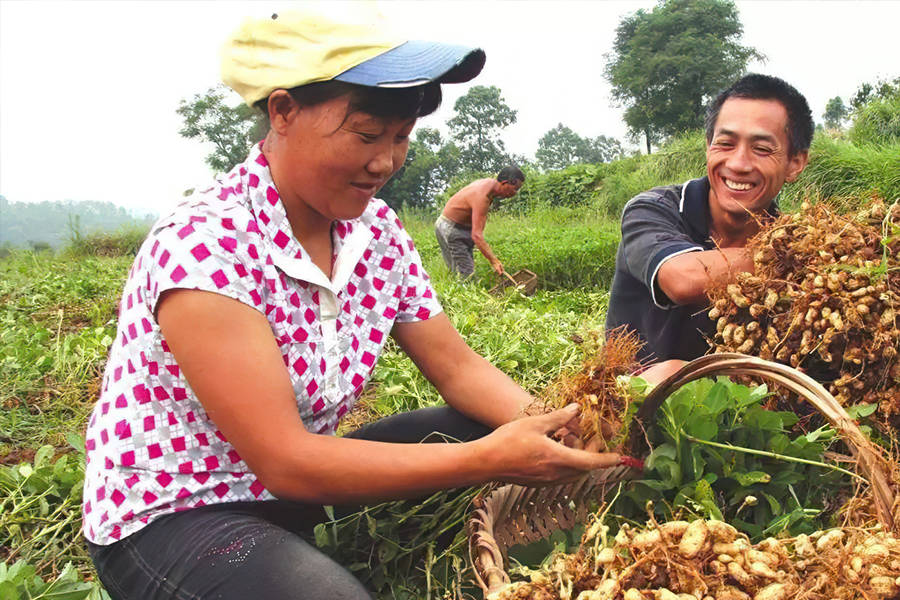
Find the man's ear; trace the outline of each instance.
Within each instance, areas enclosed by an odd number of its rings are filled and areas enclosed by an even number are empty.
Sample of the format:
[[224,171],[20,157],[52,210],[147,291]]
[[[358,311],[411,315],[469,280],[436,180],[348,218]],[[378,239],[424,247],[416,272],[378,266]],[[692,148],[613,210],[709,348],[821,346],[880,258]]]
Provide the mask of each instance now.
[[277,89],[270,94],[267,103],[267,109],[271,129],[280,134],[285,134],[287,127],[299,111],[300,107],[288,91],[281,89]]
[[788,170],[786,176],[786,182],[794,182],[808,164],[809,156],[808,151],[801,151],[790,157],[789,160]]

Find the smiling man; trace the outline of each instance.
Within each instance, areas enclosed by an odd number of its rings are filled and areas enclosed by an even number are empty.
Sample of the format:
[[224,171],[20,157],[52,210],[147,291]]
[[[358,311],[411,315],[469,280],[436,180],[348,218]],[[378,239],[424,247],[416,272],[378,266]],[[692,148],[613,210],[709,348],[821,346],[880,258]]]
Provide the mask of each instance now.
[[673,359],[690,360],[705,354],[708,348],[705,338],[714,333],[714,324],[706,317],[706,289],[710,282],[733,271],[753,271],[753,263],[745,244],[759,230],[761,222],[778,211],[774,201],[784,183],[795,180],[806,166],[814,125],[807,101],[796,89],[779,78],[750,73],[719,94],[708,110],[706,121],[707,155],[707,176],[678,185],[654,188],[631,199],[625,206],[622,218],[622,239],[619,246],[606,323],[607,332],[622,325],[637,332],[645,343],[638,357],[647,362]]

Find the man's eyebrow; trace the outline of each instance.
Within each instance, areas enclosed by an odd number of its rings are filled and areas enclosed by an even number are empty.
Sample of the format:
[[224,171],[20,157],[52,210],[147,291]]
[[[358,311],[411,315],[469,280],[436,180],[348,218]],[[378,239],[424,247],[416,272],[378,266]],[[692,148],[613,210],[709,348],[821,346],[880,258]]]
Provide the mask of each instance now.
[[[777,138],[773,134],[766,132],[756,132],[749,136],[752,141],[762,141],[777,142]],[[726,128],[716,131],[714,137],[722,135],[727,136],[738,137],[738,133],[735,132]]]

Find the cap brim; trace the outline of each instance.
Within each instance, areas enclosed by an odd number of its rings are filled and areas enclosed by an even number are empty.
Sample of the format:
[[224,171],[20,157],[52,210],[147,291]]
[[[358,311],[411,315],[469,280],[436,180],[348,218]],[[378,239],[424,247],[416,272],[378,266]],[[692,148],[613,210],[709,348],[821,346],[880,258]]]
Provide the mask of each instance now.
[[333,79],[344,82],[373,87],[409,87],[435,81],[442,83],[459,83],[469,81],[480,73],[485,63],[486,55],[482,49],[423,41],[409,41],[398,46],[343,72]]

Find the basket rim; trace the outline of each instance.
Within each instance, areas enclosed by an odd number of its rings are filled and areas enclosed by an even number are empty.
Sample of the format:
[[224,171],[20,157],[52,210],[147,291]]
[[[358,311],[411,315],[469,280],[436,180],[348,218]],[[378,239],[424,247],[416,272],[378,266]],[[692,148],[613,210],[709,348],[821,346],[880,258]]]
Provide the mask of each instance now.
[[[703,356],[686,364],[678,371],[656,386],[647,397],[637,414],[625,445],[627,453],[633,451],[635,456],[646,450],[643,423],[654,416],[657,409],[674,390],[695,379],[716,375],[754,375],[785,387],[796,392],[824,415],[844,439],[857,461],[857,468],[868,483],[873,496],[879,521],[889,530],[896,530],[892,514],[895,495],[888,481],[886,463],[846,411],[823,386],[805,374],[790,367],[755,357],[736,353],[722,353]],[[511,581],[505,570],[506,550],[495,534],[497,527],[507,515],[515,511],[525,511],[527,505],[516,505],[517,500],[527,496],[529,488],[508,483],[489,492],[485,497],[476,499],[476,508],[469,520],[469,557],[475,580],[486,594],[497,591]],[[551,493],[562,495],[569,484],[549,488]]]

